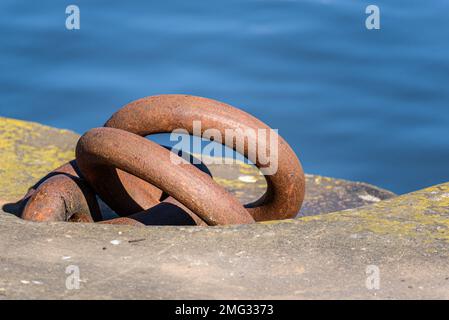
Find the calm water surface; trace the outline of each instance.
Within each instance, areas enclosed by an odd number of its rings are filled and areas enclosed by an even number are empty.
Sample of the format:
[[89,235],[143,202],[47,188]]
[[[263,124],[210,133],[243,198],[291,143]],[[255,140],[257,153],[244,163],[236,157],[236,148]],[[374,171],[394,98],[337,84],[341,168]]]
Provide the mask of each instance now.
[[[112,113],[128,102],[144,96],[165,93],[185,93],[210,97],[230,103],[255,115],[280,132],[298,154],[307,172],[369,182],[402,193],[449,180],[449,0],[418,1],[303,0],[293,1],[268,0],[188,1],[141,1],[113,3],[109,1],[35,1],[1,0],[0,8],[0,115],[41,122],[49,125],[71,129],[81,133],[92,127],[101,126]],[[65,6],[74,3],[81,9],[81,28],[78,32],[65,30]],[[377,4],[381,10],[381,30],[369,31],[364,27],[365,9],[368,4]]]

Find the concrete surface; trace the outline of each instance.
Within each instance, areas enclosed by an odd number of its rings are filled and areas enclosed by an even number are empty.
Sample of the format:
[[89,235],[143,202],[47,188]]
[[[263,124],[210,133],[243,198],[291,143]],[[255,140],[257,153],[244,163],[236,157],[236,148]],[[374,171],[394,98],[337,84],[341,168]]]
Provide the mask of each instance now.
[[[0,299],[25,298],[59,298],[68,299],[101,298],[160,299],[167,298],[208,299],[222,298],[229,299],[272,299],[429,298],[449,298],[449,183],[435,186],[409,194],[395,197],[390,193],[371,186],[315,176],[308,176],[307,187],[321,197],[317,204],[331,200],[336,186],[340,196],[327,209],[332,211],[333,207],[352,207],[360,205],[345,199],[353,197],[371,205],[330,213],[306,216],[295,219],[238,226],[216,227],[136,227],[71,223],[40,223],[26,222],[8,213],[0,212]],[[0,118],[0,197],[4,203],[17,200],[33,182],[52,168],[72,157],[69,140],[76,141],[76,134],[9,119]],[[68,289],[67,284],[73,276],[69,271],[79,267],[81,281],[79,289]],[[327,212],[326,206],[315,206],[312,200],[305,203],[305,215]],[[243,186],[221,181],[236,193]],[[52,156],[35,156],[34,152],[46,153],[49,149]],[[379,289],[373,280],[379,270]],[[242,179],[236,178],[239,182],[253,181],[247,177]],[[62,140],[53,140],[54,134]],[[243,202],[252,199],[241,197]],[[221,178],[236,180],[231,176]]]

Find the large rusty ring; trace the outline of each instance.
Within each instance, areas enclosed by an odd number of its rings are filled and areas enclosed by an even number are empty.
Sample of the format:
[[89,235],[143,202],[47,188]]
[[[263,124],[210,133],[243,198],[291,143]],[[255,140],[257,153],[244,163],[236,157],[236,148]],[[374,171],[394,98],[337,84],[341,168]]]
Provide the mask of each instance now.
[[[226,129],[251,129],[256,131],[260,129],[271,130],[268,126],[259,120],[243,111],[229,105],[210,99],[185,95],[161,95],[140,99],[127,105],[114,114],[104,126],[123,130],[141,136],[145,136],[158,133],[166,133],[181,128],[187,130],[190,134],[194,134],[193,125],[194,121],[201,121],[201,135],[206,129],[213,128],[219,130],[224,137]],[[268,188],[266,194],[257,202],[249,205],[247,209],[256,221],[291,218],[295,216],[299,210],[304,197],[305,183],[303,171],[300,162],[291,148],[282,138],[278,136],[278,170],[272,175],[266,176]],[[112,209],[118,212],[123,212],[123,202],[115,199],[126,199],[125,189],[121,189],[120,197],[114,188],[112,195],[108,185],[115,184],[117,176],[111,168],[103,168],[99,171],[89,170],[89,164],[83,168],[79,163],[81,171],[92,187]],[[227,146],[248,157],[248,150],[236,150],[235,141]],[[258,159],[250,159],[258,168],[262,167]],[[108,153],[114,151],[114,147],[107,149]],[[79,162],[81,154],[77,152],[77,161]]]
[[[278,136],[278,170],[272,175],[266,175],[268,189],[264,196],[253,204],[247,205],[247,211],[239,204],[237,200],[203,173],[190,164],[174,165],[170,162],[170,152],[156,144],[140,137],[158,133],[170,132],[181,127],[193,135],[193,121],[201,121],[201,133],[210,128],[218,129],[224,136],[226,129],[270,129],[267,125],[246,113],[229,105],[213,100],[199,97],[180,95],[160,95],[141,99],[127,105],[113,115],[104,126],[121,130],[101,128],[91,130],[80,139],[77,149],[77,164],[81,172],[81,182],[86,179],[88,183],[112,209],[121,215],[127,216],[156,205],[161,200],[162,190],[174,197],[166,200],[184,209],[199,225],[204,224],[203,219],[209,224],[249,223],[253,221],[290,218],[298,213],[304,197],[304,175],[299,161],[289,146],[282,138]],[[72,205],[70,214],[54,214],[40,220],[55,220],[66,219],[82,220],[86,215],[73,215],[78,208],[90,211],[91,215],[96,215],[95,205],[90,204],[92,196],[85,188],[75,188],[73,182],[56,183],[49,179],[40,185],[38,189],[30,192],[31,198],[28,202],[23,215],[24,219],[39,220],[30,213],[43,206],[35,203],[40,198],[37,194],[45,194],[51,191],[54,186],[68,186],[62,197],[64,204],[75,201],[79,206]],[[236,149],[237,145],[232,141],[228,146],[248,157],[247,144],[243,150]],[[257,158],[248,158],[264,171]],[[122,218],[110,223],[127,223],[127,218]],[[66,201],[67,190],[75,194]],[[79,172],[69,172],[77,179]],[[71,171],[63,168],[54,173]],[[82,201],[82,196],[90,201]],[[167,168],[173,171],[167,173]]]
[[114,174],[112,171],[118,168],[142,179],[152,184],[170,195],[199,216],[210,225],[250,223],[254,221],[250,214],[243,207],[236,198],[220,186],[207,175],[189,163],[176,164],[171,161],[171,151],[168,150],[153,142],[129,132],[112,128],[97,128],[89,131],[80,138],[76,149],[77,163],[86,180],[92,185],[94,189],[107,203],[111,196],[107,182],[103,177],[109,177]]

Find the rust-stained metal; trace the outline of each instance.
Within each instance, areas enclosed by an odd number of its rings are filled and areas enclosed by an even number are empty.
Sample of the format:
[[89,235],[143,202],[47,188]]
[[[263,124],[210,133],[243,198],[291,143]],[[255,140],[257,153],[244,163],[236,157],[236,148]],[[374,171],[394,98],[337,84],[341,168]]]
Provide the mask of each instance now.
[[[270,130],[270,127],[256,118],[241,110],[227,104],[211,99],[187,95],[160,95],[140,99],[128,104],[118,111],[106,122],[105,126],[124,130],[141,136],[145,136],[158,133],[168,133],[180,128],[187,130],[191,134],[195,134],[193,129],[194,121],[201,121],[201,135],[206,130],[211,128],[219,130],[224,138],[226,129],[243,130],[251,129],[256,131],[260,129]],[[277,155],[278,169],[274,174],[265,176],[268,184],[268,189],[265,195],[258,201],[246,207],[256,221],[270,220],[291,218],[295,216],[299,210],[303,201],[305,192],[305,177],[300,163],[294,152],[283,138],[278,135],[278,151]],[[248,157],[248,145],[244,143],[244,149],[237,149],[236,141],[232,140],[227,146]],[[256,158],[248,158],[263,172],[264,165]],[[112,205],[118,209],[122,204],[105,194]],[[269,143],[265,143],[264,149],[269,149]],[[107,176],[102,175],[105,179],[109,180]]]
[[237,199],[214,181],[208,175],[187,162],[178,164],[172,162],[170,151],[155,143],[132,133],[114,128],[96,128],[90,130],[81,137],[77,145],[76,151],[77,163],[84,177],[105,202],[113,208],[110,204],[116,202],[108,202],[112,195],[107,180],[116,174],[115,168],[121,169],[150,183],[162,190],[180,202],[210,225],[250,223],[254,221],[250,214],[246,211]]
[[[92,222],[92,215],[97,222],[102,219],[97,200],[92,190],[86,183],[79,171],[76,161],[74,160],[59,167],[48,174],[32,187],[28,191],[21,201],[22,211],[21,217],[26,220],[41,221],[63,221]],[[125,189],[131,200],[127,200],[122,215],[127,215],[138,212],[151,207],[159,203],[162,196],[162,191],[140,179],[120,170],[116,170],[119,177],[120,178],[109,186],[114,189]],[[80,214],[72,211],[73,205],[85,214]]]
[[86,222],[92,222],[101,220],[101,216],[95,194],[92,191],[81,179],[63,174],[57,174],[50,177],[35,190],[30,197],[22,213],[21,217],[26,220],[37,221],[63,221]]
[[[295,154],[286,142],[276,134],[277,142],[277,172],[265,176],[268,188],[264,196],[256,202],[243,207],[237,199],[217,184],[206,174],[189,163],[175,164],[171,161],[170,151],[142,137],[157,133],[169,133],[176,129],[183,129],[191,134],[202,135],[207,129],[217,129],[224,138],[227,130],[254,130],[258,136],[258,129],[271,130],[266,124],[239,109],[211,99],[185,95],[160,95],[141,99],[128,104],[113,115],[102,128],[93,129],[82,136],[77,146],[77,159],[55,170],[30,189],[22,202],[26,204],[22,214],[23,219],[38,221],[72,221],[89,222],[102,220],[92,188],[117,214],[123,217],[101,222],[109,224],[148,225],[184,224],[209,225],[251,223],[257,221],[291,218],[297,214],[303,201],[305,181],[301,165]],[[261,162],[256,152],[255,158],[249,151],[247,142],[242,145],[233,140],[224,142],[227,146],[246,156],[265,174],[267,165]],[[274,153],[268,140],[256,137],[257,142],[266,155]],[[199,133],[194,130],[194,121],[201,122],[201,129]]]

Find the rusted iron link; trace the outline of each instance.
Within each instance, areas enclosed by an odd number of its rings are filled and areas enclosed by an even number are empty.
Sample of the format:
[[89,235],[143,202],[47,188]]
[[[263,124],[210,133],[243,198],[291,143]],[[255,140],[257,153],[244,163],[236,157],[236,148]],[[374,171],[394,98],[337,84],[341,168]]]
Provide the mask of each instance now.
[[101,215],[95,195],[89,187],[85,185],[81,179],[62,174],[57,174],[50,177],[35,190],[30,197],[22,213],[22,218],[26,220],[37,221],[62,221],[85,222],[92,222],[101,220]]
[[[169,133],[176,129],[185,129],[191,134],[195,133],[193,129],[194,121],[201,121],[201,134],[208,129],[218,129],[224,138],[226,129],[239,130],[253,130],[257,133],[259,129],[270,130],[270,127],[254,117],[243,111],[227,104],[207,98],[185,95],[160,95],[137,100],[125,106],[114,114],[106,123],[105,127],[116,128],[142,136],[160,133]],[[303,171],[300,163],[294,152],[283,138],[278,135],[278,151],[277,155],[278,169],[273,175],[265,175],[268,186],[266,194],[256,202],[247,206],[248,210],[253,217],[257,221],[292,218],[298,213],[304,198],[305,188],[305,180]],[[107,184],[114,181],[114,176],[109,169],[105,174],[97,173],[95,181],[89,181],[101,196],[114,210],[121,211],[123,204],[115,199],[120,199],[121,190],[112,194],[101,189],[100,184]],[[250,156],[246,143],[241,150],[233,139],[227,146],[246,156]],[[256,158],[249,158],[263,173],[264,165]],[[266,142],[261,149],[270,152],[270,144]],[[257,142],[264,141],[257,138]]]
[[208,175],[187,162],[180,164],[173,163],[171,159],[171,152],[159,145],[135,134],[114,128],[96,128],[90,130],[81,137],[77,145],[76,151],[77,163],[84,177],[107,204],[112,195],[107,183],[103,178],[115,176],[115,168],[123,170],[152,184],[170,195],[196,214],[210,225],[252,223],[253,219],[236,198],[215,182]]
[[[92,190],[86,183],[79,171],[76,161],[73,160],[54,170],[29,189],[26,195],[19,201],[21,209],[21,217],[26,220],[39,221],[68,221],[81,222],[96,221],[103,220],[96,197]],[[127,201],[126,211],[122,215],[136,213],[149,208],[159,203],[162,195],[162,191],[140,179],[120,170],[116,170],[119,178],[115,183],[110,186],[112,189],[122,188],[126,191],[132,201]]]

